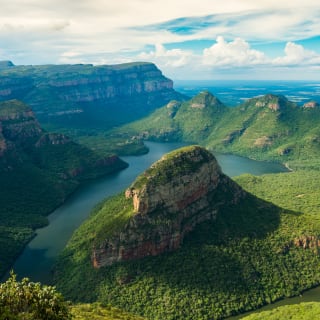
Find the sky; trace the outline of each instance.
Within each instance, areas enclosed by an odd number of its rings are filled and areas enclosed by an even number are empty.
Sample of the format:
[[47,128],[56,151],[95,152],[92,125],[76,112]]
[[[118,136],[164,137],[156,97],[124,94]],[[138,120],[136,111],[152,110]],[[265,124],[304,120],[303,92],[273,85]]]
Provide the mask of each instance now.
[[149,61],[155,63],[165,75],[174,80],[224,80],[228,79],[277,80],[320,80],[320,8],[318,0],[141,0],[9,0],[0,0],[0,60],[10,60],[17,65],[26,64],[59,64],[70,63],[113,64],[136,61]]

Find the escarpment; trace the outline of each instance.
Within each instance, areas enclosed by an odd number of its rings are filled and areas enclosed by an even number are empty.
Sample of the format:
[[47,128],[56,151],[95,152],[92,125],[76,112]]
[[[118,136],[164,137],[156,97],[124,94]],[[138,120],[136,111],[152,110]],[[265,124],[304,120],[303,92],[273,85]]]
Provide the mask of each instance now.
[[88,117],[93,124],[111,122],[113,126],[117,121],[124,122],[124,114],[128,118],[127,121],[132,120],[145,115],[149,112],[173,99],[181,99],[182,95],[173,90],[173,82],[164,76],[160,70],[152,63],[139,62],[115,65],[105,65],[97,66],[80,64],[76,65],[7,66],[8,62],[1,63],[6,67],[1,68],[0,60],[0,100],[19,99],[29,104],[32,108],[41,122],[59,123],[66,120],[71,126],[75,123],[88,123]]
[[94,267],[98,268],[104,266],[111,265],[116,262],[141,258],[148,256],[155,256],[164,252],[176,250],[180,247],[186,235],[190,232],[200,223],[210,220],[214,220],[219,213],[219,209],[223,206],[237,203],[246,196],[245,192],[229,178],[223,174],[214,156],[204,148],[197,146],[190,146],[171,152],[154,164],[140,176],[136,180],[125,192],[125,196],[131,203],[131,214],[125,224],[111,233],[103,239],[97,240],[92,251],[92,262]]

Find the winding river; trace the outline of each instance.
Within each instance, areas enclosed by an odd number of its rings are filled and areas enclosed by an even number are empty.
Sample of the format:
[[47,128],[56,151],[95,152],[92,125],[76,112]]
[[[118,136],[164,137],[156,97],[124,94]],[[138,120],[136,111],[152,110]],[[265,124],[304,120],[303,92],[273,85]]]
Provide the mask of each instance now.
[[[141,156],[128,156],[122,158],[130,164],[128,168],[117,173],[98,179],[89,182],[81,187],[62,205],[49,216],[49,225],[44,228],[38,229],[36,237],[28,244],[23,252],[16,261],[13,268],[20,277],[28,277],[33,281],[39,281],[50,284],[52,276],[51,271],[55,260],[57,256],[62,250],[75,229],[86,219],[93,207],[107,197],[115,194],[123,190],[131,184],[135,178],[157,160],[164,154],[183,145],[182,143],[165,143],[145,142],[151,152]],[[230,176],[235,176],[244,173],[251,173],[255,175],[288,171],[280,164],[256,161],[234,155],[214,154],[221,166],[223,172]]]

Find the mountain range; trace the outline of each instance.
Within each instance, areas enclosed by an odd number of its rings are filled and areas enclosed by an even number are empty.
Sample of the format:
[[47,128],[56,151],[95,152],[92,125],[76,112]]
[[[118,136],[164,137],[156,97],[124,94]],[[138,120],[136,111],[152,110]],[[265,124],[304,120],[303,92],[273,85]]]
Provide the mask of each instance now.
[[209,92],[203,91],[190,100],[182,102],[172,101],[145,118],[124,126],[116,131],[120,134],[139,137],[145,139],[164,141],[187,141],[204,145],[210,149],[225,153],[232,153],[260,160],[271,160],[285,163],[289,162],[294,168],[303,167],[317,168],[320,154],[320,130],[318,125],[320,118],[320,106],[312,100],[300,107],[283,96],[270,94],[250,99],[237,107],[227,107]]

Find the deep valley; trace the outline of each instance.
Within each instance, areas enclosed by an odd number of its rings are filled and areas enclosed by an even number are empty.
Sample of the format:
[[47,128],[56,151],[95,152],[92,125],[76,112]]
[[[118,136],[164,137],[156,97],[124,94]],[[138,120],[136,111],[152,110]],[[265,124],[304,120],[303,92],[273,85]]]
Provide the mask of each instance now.
[[[99,203],[75,232],[55,263],[54,283],[67,300],[83,304],[72,307],[74,315],[86,314],[87,319],[98,313],[105,314],[106,320],[111,314],[130,319],[219,319],[253,310],[282,298],[298,295],[320,283],[319,255],[320,237],[319,203],[320,105],[311,98],[300,105],[281,95],[267,92],[262,96],[253,97],[236,106],[229,106],[208,91],[201,91],[191,98],[174,90],[172,81],[164,76],[155,65],[148,63],[135,63],[111,66],[73,65],[17,66],[4,61],[0,66],[0,176],[3,186],[0,191],[0,273],[4,274],[34,235],[35,229],[48,224],[48,214],[63,203],[77,189],[94,179],[108,175],[121,175],[128,164],[119,157],[145,154],[149,151],[145,140],[190,145],[155,158],[132,178],[131,186],[115,186],[111,196]],[[278,165],[285,164],[291,171],[280,169],[258,176],[247,173],[231,178],[223,173],[214,152],[245,157]],[[318,305],[305,306],[317,313]],[[307,311],[302,304],[297,310],[302,313]],[[273,319],[271,314],[264,319]],[[256,319],[254,314],[247,319]]]

